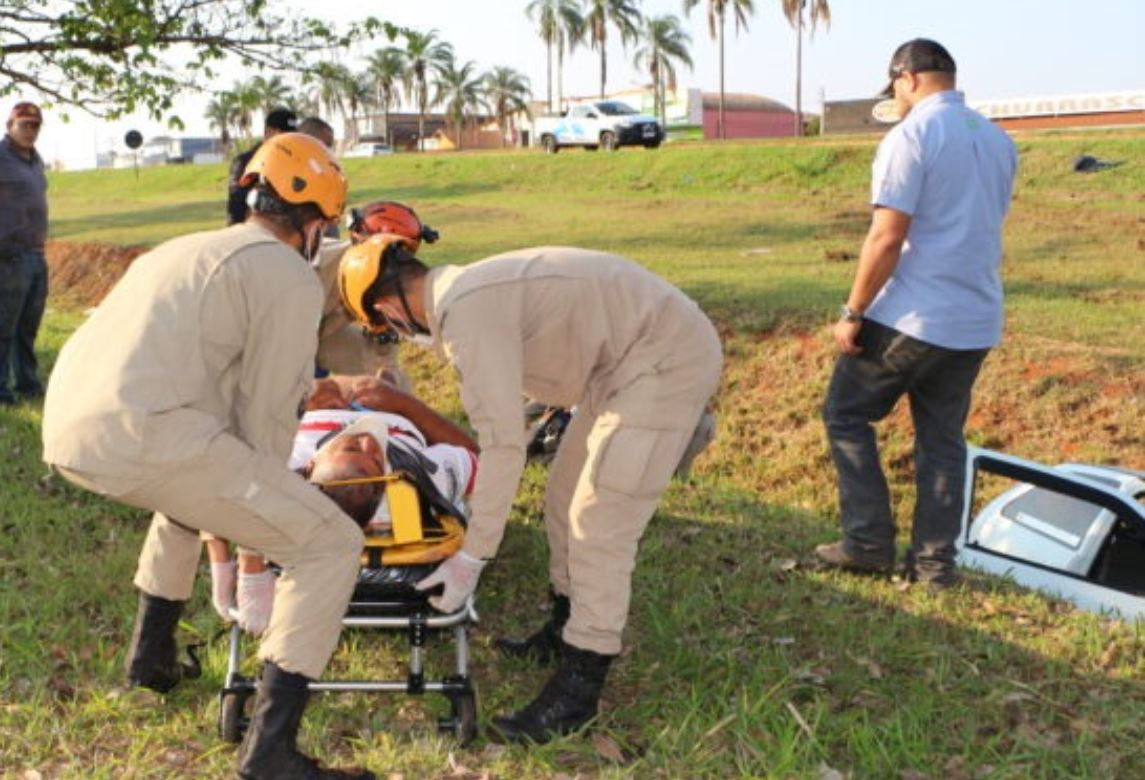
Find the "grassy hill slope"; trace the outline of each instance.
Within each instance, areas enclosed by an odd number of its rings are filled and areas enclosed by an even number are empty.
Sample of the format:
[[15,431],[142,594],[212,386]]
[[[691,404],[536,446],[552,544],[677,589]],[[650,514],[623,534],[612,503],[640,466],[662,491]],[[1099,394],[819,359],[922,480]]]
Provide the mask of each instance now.
[[[845,293],[869,216],[867,193],[872,140],[687,145],[655,151],[406,155],[347,161],[352,204],[379,197],[408,201],[444,238],[422,253],[429,262],[466,262],[507,249],[536,244],[574,244],[616,251],[638,260],[681,286],[710,312],[726,342],[727,366],[719,398],[720,436],[689,481],[672,485],[641,546],[625,653],[614,668],[595,737],[566,739],[542,748],[503,750],[482,740],[463,750],[431,732],[441,702],[393,696],[329,696],[316,700],[304,727],[306,748],[330,760],[352,760],[404,778],[734,778],[1134,778],[1143,776],[1145,627],[1085,614],[997,580],[971,576],[969,586],[938,597],[900,583],[822,572],[808,559],[811,546],[837,536],[834,486],[818,411],[834,355],[825,331]],[[234,753],[212,733],[226,650],[202,589],[188,612],[182,634],[208,641],[204,676],[160,701],[119,691],[119,669],[134,607],[130,578],[146,518],[48,478],[38,460],[38,407],[0,410],[3,500],[0,542],[0,776],[36,770],[45,778],[228,777]],[[1006,239],[1007,336],[986,363],[968,429],[973,442],[1048,462],[1072,459],[1145,466],[1142,417],[1145,283],[1145,135],[1130,132],[1020,137],[1022,168]],[[215,166],[55,174],[51,187],[54,240],[146,244],[222,223],[226,170]],[[484,717],[521,704],[536,691],[546,674],[496,656],[492,636],[524,631],[540,622],[545,580],[541,467],[529,468],[499,559],[483,577],[472,658]],[[402,639],[356,633],[335,659],[338,672],[367,676],[401,674]],[[909,414],[902,407],[879,429],[900,519],[913,506]],[[452,376],[425,354],[406,348],[405,358],[421,394],[447,413],[462,417]],[[47,363],[82,317],[57,298],[41,339]],[[1082,152],[1127,164],[1095,175],[1073,174],[1069,163]]]

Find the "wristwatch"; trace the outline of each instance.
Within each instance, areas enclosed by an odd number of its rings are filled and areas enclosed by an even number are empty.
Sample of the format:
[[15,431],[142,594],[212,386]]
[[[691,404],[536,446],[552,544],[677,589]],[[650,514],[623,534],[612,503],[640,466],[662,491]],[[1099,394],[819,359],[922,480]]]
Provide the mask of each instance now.
[[863,318],[862,314],[850,308],[847,304],[842,304],[840,312],[840,320],[851,323],[861,322]]

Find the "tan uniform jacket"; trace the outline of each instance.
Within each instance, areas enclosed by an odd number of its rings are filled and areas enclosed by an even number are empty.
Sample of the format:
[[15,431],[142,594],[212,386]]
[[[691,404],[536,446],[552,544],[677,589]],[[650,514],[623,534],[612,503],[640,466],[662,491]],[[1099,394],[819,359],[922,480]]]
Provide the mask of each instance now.
[[193,234],[167,242],[138,259],[90,317],[64,345],[50,379],[43,416],[44,458],[47,462],[101,477],[112,494],[125,493],[155,475],[167,475],[176,463],[201,456],[213,438],[223,430],[285,463],[291,449],[300,409],[312,379],[318,321],[322,307],[322,289],[313,271],[298,253],[256,225],[243,224],[216,231]]
[[[350,241],[328,242],[323,243],[315,268],[322,283],[325,298],[319,330],[318,365],[332,373],[352,375],[361,374],[376,374],[383,369],[398,370],[398,349],[396,344],[380,344],[376,339],[365,334],[361,326],[353,322],[343,306],[338,288],[338,267],[342,256],[350,245]],[[402,389],[409,389],[408,380]]]
[[[577,405],[589,414],[636,378],[672,363],[674,348],[700,332],[711,333],[713,327],[696,304],[674,286],[635,263],[615,255],[572,248],[540,247],[501,254],[465,267],[445,266],[431,270],[427,286],[428,321],[437,347],[460,373],[461,399],[482,445],[476,484],[470,500],[471,520],[465,551],[477,557],[491,557],[498,548],[526,458],[521,393],[543,403],[567,407]],[[649,403],[649,415],[663,416],[666,406]],[[639,410],[626,421],[640,425]]]

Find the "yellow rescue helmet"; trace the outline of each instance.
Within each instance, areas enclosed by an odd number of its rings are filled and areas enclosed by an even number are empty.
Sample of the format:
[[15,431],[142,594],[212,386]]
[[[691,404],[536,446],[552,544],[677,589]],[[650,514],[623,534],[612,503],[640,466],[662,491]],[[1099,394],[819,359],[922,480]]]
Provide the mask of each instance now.
[[279,133],[262,143],[248,164],[240,181],[241,186],[248,187],[262,181],[268,183],[280,199],[291,204],[302,205],[308,203],[314,204],[326,219],[338,219],[346,207],[347,181],[342,169],[329,150],[321,141],[303,133]]
[[[408,248],[409,239],[401,235],[385,233],[370,236],[365,240],[348,248],[340,260],[338,274],[338,287],[343,305],[356,322],[363,324],[370,332],[379,333],[389,330],[389,326],[372,311],[366,299],[367,294],[379,280],[396,276],[398,263],[392,261],[391,247]],[[387,262],[389,253],[391,262]]]

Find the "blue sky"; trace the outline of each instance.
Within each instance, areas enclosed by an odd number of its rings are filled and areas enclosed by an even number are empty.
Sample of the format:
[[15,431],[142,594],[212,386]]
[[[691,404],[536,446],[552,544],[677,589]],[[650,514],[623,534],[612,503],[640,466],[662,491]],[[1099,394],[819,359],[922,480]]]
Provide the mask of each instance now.
[[[914,37],[933,37],[948,47],[959,65],[959,85],[971,100],[1140,89],[1145,87],[1145,0],[833,0],[831,28],[821,28],[804,45],[804,109],[818,110],[821,93],[829,100],[869,96],[882,86],[890,54],[899,43]],[[528,0],[428,0],[410,1],[324,0],[320,2],[292,2],[308,14],[343,20],[371,14],[409,27],[438,30],[462,60],[474,60],[481,70],[496,65],[510,65],[528,75],[539,100],[545,96],[545,51],[524,11]],[[736,33],[730,23],[727,42],[726,89],[761,94],[794,106],[795,35],[781,13],[779,0],[754,0],[755,10],[747,31]],[[100,123],[73,111],[71,125],[64,125],[49,111],[39,147],[47,159],[63,159],[71,166],[89,164],[94,152],[119,144],[126,129],[138,128],[147,136],[165,132],[162,126],[142,118]],[[716,45],[708,36],[704,1],[685,18],[679,0],[643,0],[646,15],[677,14],[692,37],[693,71],[681,70],[680,84],[714,91],[719,81]],[[565,95],[594,95],[599,81],[598,53],[583,48],[566,60]],[[609,90],[638,85],[644,81],[617,40],[608,47]],[[177,103],[189,134],[208,134],[201,116],[206,96],[187,96]],[[362,48],[341,59],[351,66],[369,50]]]

